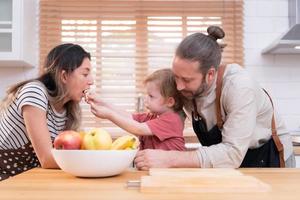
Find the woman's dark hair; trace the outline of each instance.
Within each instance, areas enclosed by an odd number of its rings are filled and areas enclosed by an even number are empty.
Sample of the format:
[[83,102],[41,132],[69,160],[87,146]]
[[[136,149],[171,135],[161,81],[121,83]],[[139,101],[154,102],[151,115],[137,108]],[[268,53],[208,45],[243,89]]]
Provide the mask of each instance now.
[[[82,47],[76,44],[66,43],[67,44],[62,44],[55,47],[49,52],[47,56],[43,67],[42,74],[37,78],[24,81],[16,84],[12,86],[7,90],[7,94],[2,103],[1,106],[2,109],[10,104],[16,97],[19,90],[26,84],[33,81],[39,81],[43,83],[47,90],[49,95],[49,102],[54,103],[61,102],[67,94],[68,92],[61,81],[60,75],[63,70],[67,73],[71,73],[72,72],[79,67],[80,67],[84,59],[88,57],[89,61],[91,57],[89,53],[85,51]],[[80,108],[78,102],[70,101],[65,104],[68,119],[66,123],[65,129],[78,129],[81,115]]]
[[216,26],[209,26],[207,29],[208,35],[201,33],[195,33],[188,36],[180,43],[176,50],[176,56],[181,58],[199,62],[199,69],[202,73],[206,74],[208,70],[212,67],[217,69],[221,61],[221,55],[223,46],[218,44],[217,40],[225,37],[225,33],[220,27]]
[[46,86],[50,93],[50,95],[54,97],[58,95],[58,88],[57,86],[59,82],[58,78],[58,73],[64,70],[68,73],[70,73],[80,66],[85,58],[91,59],[90,54],[87,52],[80,46],[76,44],[68,43],[64,44],[62,44],[57,46],[50,51],[47,56],[45,60],[43,68],[44,72],[43,75],[38,78],[39,81],[43,82],[45,86]]

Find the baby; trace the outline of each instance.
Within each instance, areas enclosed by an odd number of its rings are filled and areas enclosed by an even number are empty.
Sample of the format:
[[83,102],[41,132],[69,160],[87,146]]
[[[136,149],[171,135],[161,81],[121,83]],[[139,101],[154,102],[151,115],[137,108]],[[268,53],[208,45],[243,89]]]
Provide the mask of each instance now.
[[93,93],[87,95],[86,101],[91,105],[91,110],[94,115],[100,118],[107,119],[128,132],[137,136],[139,136],[140,142],[140,149],[151,149],[174,150],[185,150],[185,144],[183,136],[183,131],[184,125],[183,120],[178,113],[182,110],[182,102],[179,94],[176,88],[175,80],[171,70],[169,69],[160,69],[148,76],[144,82],[146,89],[145,105],[149,112],[132,114],[125,111],[121,111],[114,106],[104,102]]

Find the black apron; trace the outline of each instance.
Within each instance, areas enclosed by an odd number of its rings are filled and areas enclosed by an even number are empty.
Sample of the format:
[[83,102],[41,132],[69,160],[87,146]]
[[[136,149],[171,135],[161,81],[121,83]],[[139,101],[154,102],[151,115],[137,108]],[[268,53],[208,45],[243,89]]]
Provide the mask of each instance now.
[[[283,147],[279,140],[276,130],[275,125],[274,114],[272,120],[272,136],[270,140],[260,147],[255,149],[248,149],[248,150],[240,166],[241,167],[284,167],[283,152]],[[222,80],[223,76],[226,66],[221,66],[218,72],[217,84],[216,91],[216,108],[217,124],[208,131],[205,118],[200,115],[197,110],[197,105],[195,99],[193,99],[193,104],[194,110],[192,113],[192,121],[193,129],[196,134],[199,141],[203,146],[209,146],[221,143],[222,141],[222,136],[220,128],[223,124],[221,117],[221,111],[220,100],[222,84]],[[264,90],[269,97],[272,103],[272,101],[268,93]]]
[[17,149],[0,150],[0,181],[4,180],[10,177],[14,176],[30,169],[41,166],[38,159],[30,142],[29,143]]
[[[248,149],[248,150],[240,167],[280,167],[279,153],[276,149],[276,146],[272,138],[271,139],[259,148],[255,149]],[[209,146],[221,143],[222,141],[222,136],[221,131],[217,125],[213,126],[209,131],[203,127],[206,127],[205,123],[203,118],[199,119],[198,120],[193,117],[192,119],[192,123],[194,131],[195,132],[200,143],[204,146]]]

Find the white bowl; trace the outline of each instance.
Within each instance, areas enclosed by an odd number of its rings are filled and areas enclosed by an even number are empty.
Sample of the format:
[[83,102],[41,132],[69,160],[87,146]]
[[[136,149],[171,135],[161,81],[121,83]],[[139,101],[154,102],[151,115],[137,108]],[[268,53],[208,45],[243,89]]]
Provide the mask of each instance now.
[[52,153],[54,158],[58,165],[62,170],[75,176],[82,177],[102,177],[113,176],[121,173],[125,170],[131,165],[136,154],[138,150],[62,150],[52,149]]

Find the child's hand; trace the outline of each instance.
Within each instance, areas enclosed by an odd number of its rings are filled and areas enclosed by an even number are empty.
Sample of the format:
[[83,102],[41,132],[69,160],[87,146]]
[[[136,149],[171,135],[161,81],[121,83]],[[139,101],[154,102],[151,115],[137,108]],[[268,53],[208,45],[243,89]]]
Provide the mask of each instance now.
[[102,103],[93,103],[93,102],[92,100],[90,104],[91,108],[91,112],[96,116],[100,118],[109,119],[113,111],[114,110],[112,110],[106,106],[102,105],[100,104]]
[[89,105],[90,103],[91,108],[91,112],[96,116],[100,118],[104,118],[107,119],[113,111],[112,110],[109,105],[105,103],[105,102],[101,100],[99,96],[92,92],[87,92],[85,96],[85,100]]
[[95,104],[105,106],[107,106],[105,102],[100,99],[100,96],[97,96],[95,92],[86,92],[85,95],[85,99],[86,103],[91,104],[89,105]]
[[89,97],[92,93],[90,93],[92,92],[88,89],[84,91],[84,99],[86,103],[90,104]]

